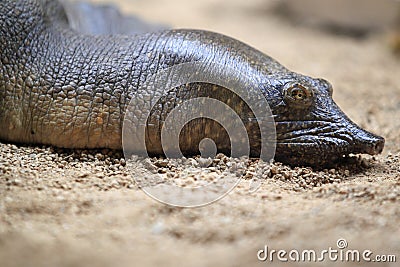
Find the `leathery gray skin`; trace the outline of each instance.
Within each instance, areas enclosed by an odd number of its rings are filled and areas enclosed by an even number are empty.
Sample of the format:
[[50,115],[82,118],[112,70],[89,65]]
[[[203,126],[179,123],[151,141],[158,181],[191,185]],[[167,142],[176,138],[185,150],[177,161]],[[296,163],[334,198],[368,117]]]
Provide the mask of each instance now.
[[[243,43],[220,34],[196,30],[169,30],[132,36],[116,35],[111,36],[82,34],[70,29],[63,7],[57,1],[41,0],[1,0],[0,5],[0,140],[18,143],[43,144],[67,148],[102,148],[121,149],[121,130],[126,107],[138,86],[151,74],[158,70],[184,62],[216,62],[232,66],[256,80],[269,104],[275,119],[277,140],[275,160],[294,165],[325,166],[347,154],[365,153],[373,155],[382,152],[384,139],[360,128],[349,119],[332,100],[332,87],[327,81],[298,74],[288,70],[270,57]],[[159,136],[163,118],[180,101],[198,96],[208,96],[228,102],[242,118],[249,133],[252,156],[258,156],[260,144],[256,126],[249,122],[252,116],[247,106],[239,104],[239,99],[223,88],[201,83],[188,85],[172,91],[159,102],[149,119],[154,127],[147,127],[147,147],[150,154],[162,154]],[[220,152],[227,152],[230,145],[225,133],[218,124],[201,118],[181,132],[180,144],[183,154],[198,154],[198,142],[206,136],[214,139]]]

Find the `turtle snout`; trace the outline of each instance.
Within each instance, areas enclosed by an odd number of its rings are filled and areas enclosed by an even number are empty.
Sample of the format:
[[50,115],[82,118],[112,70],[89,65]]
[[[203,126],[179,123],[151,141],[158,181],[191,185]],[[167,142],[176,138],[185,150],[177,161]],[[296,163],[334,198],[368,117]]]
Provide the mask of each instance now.
[[385,142],[384,138],[371,133],[361,129],[359,129],[357,134],[356,135],[356,153],[364,153],[372,155],[375,155],[381,153],[384,147]]
[[365,153],[372,155],[375,155],[381,153],[384,147],[385,141],[385,139],[379,136],[374,136],[376,137],[371,138],[366,147]]

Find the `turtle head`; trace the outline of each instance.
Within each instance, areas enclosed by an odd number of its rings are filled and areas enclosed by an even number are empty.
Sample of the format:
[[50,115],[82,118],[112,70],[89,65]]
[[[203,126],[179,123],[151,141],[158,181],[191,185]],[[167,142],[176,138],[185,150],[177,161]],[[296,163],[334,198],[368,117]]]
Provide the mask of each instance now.
[[381,153],[383,149],[385,140],[381,137],[367,131],[358,126],[350,120],[332,99],[333,89],[330,83],[323,79],[316,79],[294,73],[274,85],[278,95],[276,103],[272,108],[275,119],[277,142],[275,159],[285,163],[297,165],[324,166],[329,165],[345,155],[352,154],[368,154],[373,155]]

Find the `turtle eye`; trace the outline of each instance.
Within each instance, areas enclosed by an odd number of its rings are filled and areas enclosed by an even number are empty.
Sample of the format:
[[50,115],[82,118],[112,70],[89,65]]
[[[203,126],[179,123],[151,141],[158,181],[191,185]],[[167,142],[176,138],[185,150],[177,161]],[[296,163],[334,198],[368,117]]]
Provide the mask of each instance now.
[[290,93],[293,99],[298,100],[305,100],[307,97],[305,90],[303,88],[297,87],[299,88],[293,88]]
[[306,108],[310,106],[313,102],[314,98],[314,95],[312,90],[298,83],[294,83],[296,84],[290,84],[284,87],[284,100],[287,104],[297,108]]

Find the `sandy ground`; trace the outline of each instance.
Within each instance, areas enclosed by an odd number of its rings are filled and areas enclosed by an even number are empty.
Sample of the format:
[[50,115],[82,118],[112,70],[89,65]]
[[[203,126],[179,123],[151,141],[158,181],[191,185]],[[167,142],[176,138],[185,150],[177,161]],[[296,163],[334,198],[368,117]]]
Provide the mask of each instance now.
[[[235,37],[271,55],[290,69],[317,77],[324,77],[334,85],[334,99],[350,117],[361,126],[386,138],[386,146],[383,154],[375,158],[364,156],[331,170],[313,171],[306,168],[292,168],[275,164],[273,170],[260,176],[264,181],[256,192],[249,192],[249,180],[244,179],[237,188],[219,202],[200,208],[173,208],[156,202],[138,189],[121,155],[104,151],[64,151],[46,147],[42,148],[0,144],[0,266],[234,266],[273,265],[269,262],[257,261],[257,252],[266,245],[271,249],[314,249],[318,251],[331,247],[337,249],[336,241],[343,237],[348,243],[347,249],[371,250],[374,254],[391,254],[397,256],[397,263],[370,263],[369,266],[398,266],[400,259],[400,118],[400,60],[390,53],[386,34],[374,34],[362,39],[330,34],[314,28],[297,27],[273,15],[264,1],[225,1],[141,0],[136,1],[120,0],[124,12],[134,12],[149,20],[166,23],[175,27],[209,29]],[[366,264],[326,261],[314,264],[318,266],[349,266]],[[194,162],[180,166],[194,172],[202,169]],[[218,166],[212,171],[220,175],[225,166]],[[279,264],[275,257],[274,266]]]

